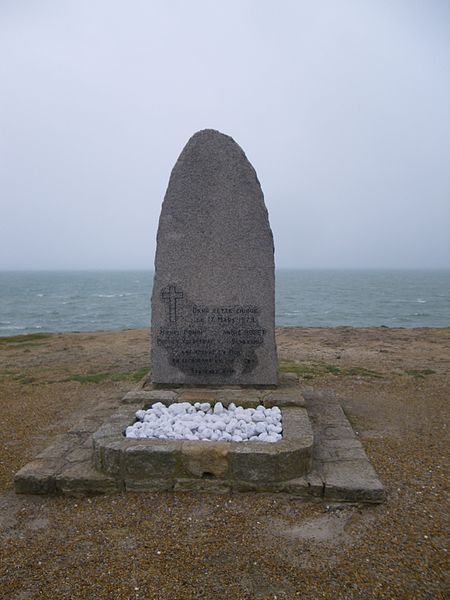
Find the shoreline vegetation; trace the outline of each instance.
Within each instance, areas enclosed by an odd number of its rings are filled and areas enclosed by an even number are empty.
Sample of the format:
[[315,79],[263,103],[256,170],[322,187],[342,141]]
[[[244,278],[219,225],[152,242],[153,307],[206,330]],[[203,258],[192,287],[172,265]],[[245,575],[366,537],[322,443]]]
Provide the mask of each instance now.
[[280,370],[297,372],[302,387],[333,392],[341,403],[387,491],[387,501],[379,506],[363,507],[339,504],[306,503],[277,495],[127,494],[79,499],[15,495],[11,484],[15,472],[96,407],[129,391],[149,371],[149,329],[68,333],[40,333],[0,338],[0,581],[0,598],[29,597],[212,598],[224,595],[235,598],[445,598],[448,592],[446,538],[449,523],[445,506],[448,465],[447,433],[448,401],[450,394],[450,328],[342,327],[325,328],[278,327],[276,333]]

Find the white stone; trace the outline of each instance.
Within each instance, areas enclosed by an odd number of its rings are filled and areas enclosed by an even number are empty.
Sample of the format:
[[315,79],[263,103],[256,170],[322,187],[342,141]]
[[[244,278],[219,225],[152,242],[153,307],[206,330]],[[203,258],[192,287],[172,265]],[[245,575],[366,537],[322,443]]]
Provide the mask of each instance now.
[[179,415],[186,412],[186,407],[185,409],[184,403],[179,403],[177,404],[173,404],[168,407],[168,409],[169,413],[175,415]]
[[255,431],[259,434],[266,432],[266,424],[263,422],[257,422],[255,426]]
[[226,409],[221,402],[217,402],[212,409],[210,403],[199,403],[191,404],[187,402],[174,403],[167,407],[160,401],[147,410],[139,410],[135,413],[138,420],[126,428],[125,433],[126,437],[133,439],[142,438],[202,440],[207,441],[243,441],[276,442],[282,438],[282,416],[278,406],[267,410],[261,405],[256,409],[237,406],[232,402]]
[[247,436],[250,438],[255,435],[256,431],[256,427],[254,423],[249,423],[248,425],[247,423],[246,430]]
[[265,416],[263,412],[261,411],[256,411],[252,416],[252,421],[256,423],[259,422],[261,422],[265,420]]

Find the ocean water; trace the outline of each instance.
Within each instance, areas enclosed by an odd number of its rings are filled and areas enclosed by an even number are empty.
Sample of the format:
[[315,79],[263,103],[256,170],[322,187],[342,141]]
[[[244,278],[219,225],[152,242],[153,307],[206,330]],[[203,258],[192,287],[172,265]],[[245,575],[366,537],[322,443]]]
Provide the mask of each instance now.
[[[276,270],[276,325],[283,326],[333,327],[338,325],[405,327],[450,327],[450,270],[423,271],[321,270]],[[0,336],[6,336],[37,332],[116,330],[146,327],[150,322],[150,301],[153,273],[149,271],[116,271],[48,272],[0,272]]]

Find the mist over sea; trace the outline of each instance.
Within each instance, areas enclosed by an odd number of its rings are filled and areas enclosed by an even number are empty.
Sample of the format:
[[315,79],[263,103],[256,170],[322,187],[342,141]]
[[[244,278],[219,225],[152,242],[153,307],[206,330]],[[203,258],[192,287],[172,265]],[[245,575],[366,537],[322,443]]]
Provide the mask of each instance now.
[[[280,326],[333,327],[342,325],[359,326],[418,327],[450,327],[450,270],[384,270],[280,270],[276,271],[276,324]],[[153,275],[151,271],[36,271],[32,272],[0,272],[0,336],[40,332],[115,330],[148,327],[150,322],[150,299]]]

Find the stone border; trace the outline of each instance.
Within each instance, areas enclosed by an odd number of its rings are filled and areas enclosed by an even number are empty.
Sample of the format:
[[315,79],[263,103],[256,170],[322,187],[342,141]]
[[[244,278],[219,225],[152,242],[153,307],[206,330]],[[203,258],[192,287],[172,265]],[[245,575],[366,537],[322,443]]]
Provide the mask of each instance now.
[[[146,480],[151,487],[153,479],[167,479],[172,481],[173,488],[179,480],[190,478],[206,479],[222,479],[232,485],[232,480],[246,480],[250,482],[270,482],[288,480],[308,473],[312,466],[313,433],[305,408],[293,407],[282,408],[283,424],[283,439],[275,443],[247,442],[217,442],[149,439],[126,439],[123,434],[126,427],[135,421],[135,412],[142,408],[142,403],[125,406],[115,413],[93,434],[94,461],[95,467],[105,474],[123,480],[125,487],[136,481],[142,488]],[[144,404],[144,408],[148,408],[157,401],[170,405],[173,400],[164,400],[160,397]],[[224,405],[231,403],[229,398]],[[193,401],[201,400],[197,396]]]
[[[304,499],[346,502],[379,503],[385,501],[385,491],[342,409],[332,393],[309,389],[304,391],[302,398],[298,384],[294,385],[295,374],[286,387],[296,387],[298,405],[306,406],[314,435],[312,471],[308,474],[288,481],[266,483],[236,480],[231,482],[221,479],[181,478],[173,485],[166,480],[154,479],[151,483],[135,481],[121,482],[112,476],[99,472],[93,465],[93,435],[104,420],[104,415],[87,416],[68,432],[57,437],[55,442],[19,471],[14,479],[16,493],[37,494],[64,494],[72,496],[80,496],[121,491],[160,491],[164,490],[226,493],[233,492],[271,492],[284,493]],[[110,407],[109,414],[116,409],[136,409],[125,404],[139,400],[136,396],[148,392],[141,387],[126,395],[122,402]],[[278,391],[265,391],[265,400],[278,395]],[[247,394],[249,390],[235,389],[235,396]],[[233,401],[243,403],[236,396]]]
[[217,388],[206,386],[183,386],[170,388],[152,384],[145,379],[138,387],[125,395],[121,402],[125,404],[143,403],[144,407],[150,407],[156,400],[166,404],[174,402],[209,402],[213,404],[219,401],[226,405],[232,402],[237,403],[245,408],[254,407],[261,404],[268,408],[275,406],[284,407],[299,407],[304,408],[306,404],[299,386],[297,374],[283,373],[280,377],[280,385],[276,388],[272,387],[224,386]]
[[335,397],[333,392],[325,392],[307,388],[303,392],[315,437],[313,453],[313,471],[323,482],[323,499],[331,501],[344,501],[378,503],[385,501],[385,490],[368,458],[360,441],[357,437],[341,406]]

